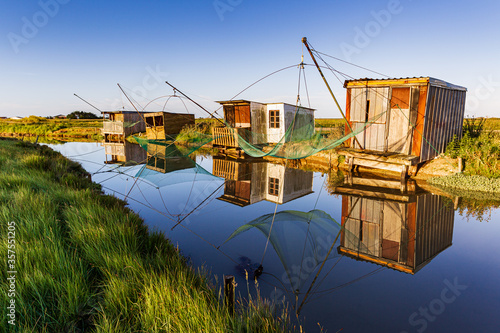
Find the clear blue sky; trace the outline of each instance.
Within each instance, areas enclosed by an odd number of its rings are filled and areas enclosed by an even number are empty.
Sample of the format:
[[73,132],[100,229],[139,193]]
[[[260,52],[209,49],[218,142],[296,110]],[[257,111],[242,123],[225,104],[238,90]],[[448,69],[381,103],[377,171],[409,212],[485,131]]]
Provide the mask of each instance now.
[[[0,116],[53,115],[66,114],[75,110],[96,111],[72,95],[76,93],[102,109],[131,108],[117,86],[119,82],[128,92],[135,91],[136,99],[142,107],[151,99],[173,93],[163,81],[167,80],[211,110],[218,106],[212,101],[229,99],[252,82],[278,69],[299,63],[302,50],[301,38],[305,36],[317,50],[350,61],[393,77],[430,76],[469,88],[466,114],[480,116],[497,116],[500,109],[500,19],[500,4],[499,0],[459,1],[402,0],[372,1],[329,1],[199,0],[101,1],[65,0],[17,1],[1,0],[0,23],[1,38],[0,47]],[[279,101],[296,103],[298,69],[291,69],[269,78],[242,94],[240,98],[266,102]],[[318,109],[317,117],[341,117],[314,67],[306,67],[306,74],[311,107]],[[356,78],[378,76],[331,59],[330,65]],[[338,80],[330,73],[328,78],[341,103],[345,106],[345,92]],[[170,111],[183,111],[183,105],[175,98],[166,105]],[[161,109],[166,99],[161,99],[147,109]],[[201,117],[203,112],[188,104],[189,111]],[[301,101],[307,106],[306,92],[302,86]],[[305,63],[312,63],[309,55],[305,54]]]

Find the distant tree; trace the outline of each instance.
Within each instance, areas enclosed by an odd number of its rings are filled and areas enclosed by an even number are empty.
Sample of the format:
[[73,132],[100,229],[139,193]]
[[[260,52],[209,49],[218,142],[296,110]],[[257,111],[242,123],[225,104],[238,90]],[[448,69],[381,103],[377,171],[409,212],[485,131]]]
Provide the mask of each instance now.
[[46,120],[44,117],[35,116],[33,115],[28,116],[30,117],[26,117],[22,118],[22,121],[26,123],[38,123],[42,122]]
[[75,111],[67,115],[67,118],[70,119],[98,119],[100,118],[93,113],[92,112],[76,111]]

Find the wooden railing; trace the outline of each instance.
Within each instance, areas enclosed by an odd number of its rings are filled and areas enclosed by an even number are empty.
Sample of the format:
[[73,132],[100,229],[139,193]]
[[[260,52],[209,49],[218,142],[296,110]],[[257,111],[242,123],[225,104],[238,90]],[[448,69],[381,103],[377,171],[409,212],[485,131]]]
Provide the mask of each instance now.
[[236,132],[232,129],[225,127],[213,127],[212,130],[212,134],[214,139],[213,144],[214,145],[229,147],[238,147],[238,137]]
[[237,169],[238,171],[237,166],[235,162],[234,161],[230,161],[219,159],[214,159],[213,162],[213,173],[215,176],[231,180],[237,180]]
[[123,134],[124,132],[123,122],[119,121],[104,121],[103,124],[103,133],[108,134]]
[[110,155],[116,155],[125,156],[125,147],[124,143],[104,143],[105,153],[105,154]]

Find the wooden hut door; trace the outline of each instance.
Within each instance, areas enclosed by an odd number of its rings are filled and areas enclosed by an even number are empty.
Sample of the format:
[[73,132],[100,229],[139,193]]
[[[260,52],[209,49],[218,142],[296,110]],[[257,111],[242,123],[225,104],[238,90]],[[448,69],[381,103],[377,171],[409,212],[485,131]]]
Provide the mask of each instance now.
[[250,105],[238,105],[236,106],[235,107],[235,127],[250,127]]
[[224,111],[224,118],[225,120],[229,125],[234,127],[235,125],[235,109],[234,105],[224,105],[223,109]]
[[391,109],[390,110],[387,140],[387,151],[400,153],[409,154],[412,135],[412,128],[410,125],[410,89],[408,86],[403,88],[393,88],[391,98],[390,105]]
[[350,119],[352,123],[352,128],[354,132],[360,132],[355,136],[361,145],[360,148],[353,139],[351,147],[379,151],[386,151],[386,130],[387,112],[389,108],[389,87],[364,87],[362,88],[351,88]]

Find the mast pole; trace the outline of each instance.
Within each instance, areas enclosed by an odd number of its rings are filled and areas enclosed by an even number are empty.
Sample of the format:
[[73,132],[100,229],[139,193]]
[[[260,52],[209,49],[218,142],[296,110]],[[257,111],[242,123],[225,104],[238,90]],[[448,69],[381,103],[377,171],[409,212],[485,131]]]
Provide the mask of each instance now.
[[[307,41],[307,37],[303,37],[302,40],[308,51],[318,70],[329,91],[337,106],[348,127],[352,134],[353,131],[354,132],[341,107],[336,98],[325,77],[312,52]],[[357,139],[355,135],[353,138],[359,146],[360,148],[362,147],[360,143]]]
[[213,118],[220,122],[222,125],[226,126],[226,124],[219,119],[217,118],[211,113],[198,103],[185,94],[177,88],[175,87],[167,81],[164,82],[174,89],[174,92],[177,91],[190,101],[199,107]]
[[75,93],[74,92],[74,96],[75,96],[92,107],[102,113],[102,111],[87,101],[79,96]]

